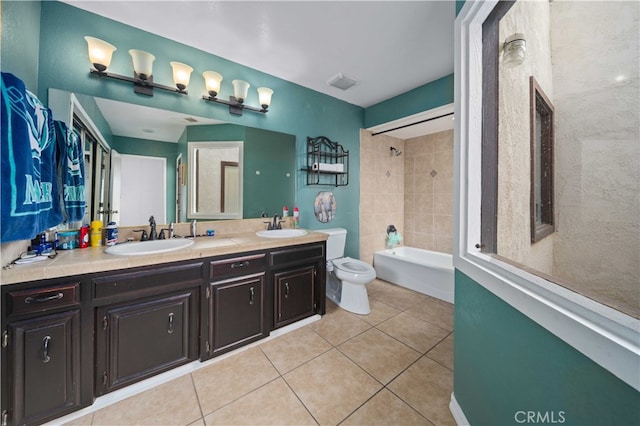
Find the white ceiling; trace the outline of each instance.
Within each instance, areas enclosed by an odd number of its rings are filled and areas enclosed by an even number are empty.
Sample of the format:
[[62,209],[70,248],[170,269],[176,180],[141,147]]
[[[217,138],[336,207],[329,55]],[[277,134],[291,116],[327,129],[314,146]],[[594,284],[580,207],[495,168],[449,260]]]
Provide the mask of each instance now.
[[112,100],[100,98],[95,98],[97,106],[110,126],[112,134],[134,138],[145,139],[175,143],[179,140],[186,126],[210,124],[222,124],[222,121],[201,117],[197,117],[177,112],[124,103]]
[[[447,75],[453,72],[453,23],[455,16],[455,1],[176,1],[80,1],[70,0],[66,3],[202,50],[362,107],[370,106]],[[330,86],[326,83],[338,73],[357,79],[359,83],[345,91]]]

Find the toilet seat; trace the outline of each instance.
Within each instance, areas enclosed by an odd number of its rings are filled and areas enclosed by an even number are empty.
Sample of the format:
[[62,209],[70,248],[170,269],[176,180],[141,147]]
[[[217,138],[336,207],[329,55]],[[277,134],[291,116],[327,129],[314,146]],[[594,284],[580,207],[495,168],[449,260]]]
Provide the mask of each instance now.
[[367,282],[375,279],[376,275],[375,269],[370,265],[360,260],[347,257],[343,258],[332,260],[333,265],[339,277],[347,274],[352,275],[348,279],[357,279],[357,281],[362,281],[366,280]]

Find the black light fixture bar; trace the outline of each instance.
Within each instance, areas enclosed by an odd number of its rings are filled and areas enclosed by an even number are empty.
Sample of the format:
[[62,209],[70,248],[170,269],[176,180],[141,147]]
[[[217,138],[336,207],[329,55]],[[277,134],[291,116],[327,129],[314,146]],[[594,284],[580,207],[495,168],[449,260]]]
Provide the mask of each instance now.
[[168,86],[153,82],[153,76],[143,78],[135,72],[133,77],[111,73],[104,71],[100,71],[96,69],[90,69],[90,73],[99,77],[105,77],[128,82],[134,84],[134,92],[138,94],[149,96],[153,96],[153,89],[155,88],[180,94],[187,95],[188,91],[184,88]]
[[209,102],[213,102],[230,106],[229,107],[229,112],[234,115],[243,115],[243,111],[247,110],[259,113],[266,114],[268,111],[268,106],[264,105],[260,108],[255,107],[246,105],[242,102],[238,101],[237,97],[231,96],[229,97],[229,101],[223,100],[225,99],[220,99],[214,96],[209,96],[203,95],[203,99]]

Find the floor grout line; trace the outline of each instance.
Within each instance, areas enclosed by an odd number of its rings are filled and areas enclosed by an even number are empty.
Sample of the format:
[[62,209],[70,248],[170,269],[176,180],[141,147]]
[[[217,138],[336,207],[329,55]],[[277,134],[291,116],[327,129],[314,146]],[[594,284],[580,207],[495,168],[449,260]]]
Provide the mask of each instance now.
[[[190,378],[200,413],[200,417],[187,424],[191,424],[200,420],[206,425],[205,417],[210,415],[271,384],[279,379],[283,380],[286,385],[316,424],[320,424],[319,419],[315,417],[309,408],[287,380],[285,376],[306,365],[333,350],[342,356],[381,386],[375,392],[354,408],[343,418],[336,423],[340,425],[365,406],[378,395],[385,390],[389,391],[393,397],[401,401],[414,412],[427,421],[436,424],[432,420],[407,401],[393,391],[389,386],[424,358],[435,363],[453,373],[453,370],[436,359],[433,358],[428,354],[454,334],[455,330],[448,330],[431,322],[411,315],[408,311],[420,304],[433,298],[427,296],[402,308],[389,304],[387,300],[375,298],[375,294],[379,293],[382,298],[395,288],[381,288],[370,296],[373,300],[396,311],[388,317],[374,324],[365,320],[360,316],[344,310],[337,306],[320,319],[327,321],[336,310],[340,310],[348,314],[351,318],[360,320],[366,325],[366,329],[359,331],[342,341],[335,344],[328,340],[317,328],[318,322],[303,326],[327,343],[328,347],[296,366],[285,372],[281,372],[276,366],[263,347],[271,341],[259,343],[255,346],[276,372],[276,376],[255,388],[248,391],[210,412],[205,415],[194,377],[193,372],[189,373]],[[340,348],[373,329],[383,334],[418,354],[417,358],[409,363],[385,383],[376,377]],[[426,324],[446,332],[445,336],[439,339],[425,351],[418,350],[407,343],[379,328],[383,324],[395,318],[402,313],[407,313],[413,321]],[[93,424],[96,412],[92,412],[89,424]],[[336,318],[336,324],[340,324],[341,318]],[[402,294],[410,290],[402,289]],[[327,304],[332,303],[327,298]],[[284,334],[275,338],[287,336]]]

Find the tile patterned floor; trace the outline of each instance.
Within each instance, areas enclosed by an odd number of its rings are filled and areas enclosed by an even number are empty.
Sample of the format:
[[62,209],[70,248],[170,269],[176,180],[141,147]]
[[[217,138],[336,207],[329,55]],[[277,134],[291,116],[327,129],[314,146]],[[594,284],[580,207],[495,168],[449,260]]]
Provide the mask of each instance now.
[[77,419],[68,424],[81,425],[455,425],[448,407],[453,385],[453,305],[379,280],[368,285],[372,313],[367,316],[354,315],[327,301],[327,314],[321,320],[236,354],[230,357]]

